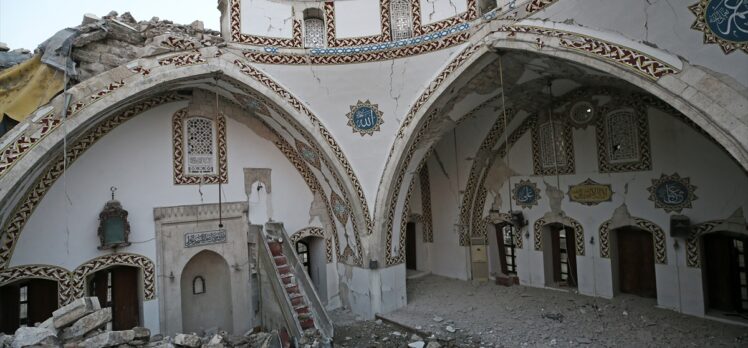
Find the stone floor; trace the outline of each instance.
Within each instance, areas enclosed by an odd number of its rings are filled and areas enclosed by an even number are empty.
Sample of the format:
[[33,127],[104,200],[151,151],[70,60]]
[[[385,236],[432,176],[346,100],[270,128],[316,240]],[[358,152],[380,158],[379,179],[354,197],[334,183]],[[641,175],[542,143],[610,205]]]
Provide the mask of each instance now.
[[[748,347],[748,328],[680,314],[672,311],[656,308],[654,300],[630,296],[619,296],[612,300],[584,296],[569,292],[520,286],[504,287],[489,283],[478,284],[429,275],[424,277],[408,280],[408,306],[399,310],[382,316],[384,321],[356,321],[341,311],[332,315],[336,323],[336,345],[346,347],[404,347],[420,338],[426,343],[436,341],[443,347],[516,347],[520,346],[543,347],[549,346],[634,347]],[[396,322],[404,326],[391,325],[388,321]]]

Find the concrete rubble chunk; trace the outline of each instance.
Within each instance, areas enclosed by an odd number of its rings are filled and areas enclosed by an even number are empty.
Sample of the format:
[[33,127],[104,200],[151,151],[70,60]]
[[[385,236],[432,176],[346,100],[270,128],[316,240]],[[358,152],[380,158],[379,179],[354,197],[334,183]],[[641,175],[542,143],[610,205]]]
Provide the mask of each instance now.
[[12,335],[7,335],[1,332],[0,333],[0,347],[4,348],[9,347],[10,347],[14,339],[14,336]]
[[100,334],[89,338],[82,342],[79,346],[81,347],[88,348],[109,347],[116,346],[128,343],[134,339],[135,335],[133,330],[125,330],[123,331],[110,331],[104,332]]
[[102,40],[106,38],[107,32],[103,30],[96,30],[90,32],[79,35],[75,40],[73,44],[74,47],[82,47],[94,42]]
[[88,333],[105,325],[112,320],[112,312],[111,308],[105,308],[96,311],[86,316],[75,322],[72,326],[65,328],[60,338],[66,341],[75,340],[83,337]]
[[129,11],[124,13],[119,17],[120,22],[121,21],[130,24],[136,24],[137,22],[130,12]]
[[190,334],[177,334],[174,339],[174,344],[185,347],[196,348],[201,346],[201,340],[199,336]]
[[88,13],[87,13],[83,15],[83,19],[81,25],[85,25],[97,22],[101,20],[101,18],[94,14]]
[[66,327],[72,324],[79,319],[101,308],[97,297],[86,297],[77,299],[53,312],[53,321],[54,327],[58,329]]
[[203,22],[199,20],[196,20],[190,24],[191,28],[197,31],[204,31],[204,24]]
[[9,51],[9,48],[7,44],[3,42],[0,42],[0,52],[5,52]]
[[438,342],[434,341],[430,341],[426,346],[426,348],[441,348],[441,346]]
[[33,347],[59,347],[60,344],[55,332],[47,329],[36,327],[21,327],[16,331],[11,344],[10,347],[14,348]]
[[409,348],[423,348],[425,347],[425,343],[422,341],[418,341],[410,343],[408,345]]

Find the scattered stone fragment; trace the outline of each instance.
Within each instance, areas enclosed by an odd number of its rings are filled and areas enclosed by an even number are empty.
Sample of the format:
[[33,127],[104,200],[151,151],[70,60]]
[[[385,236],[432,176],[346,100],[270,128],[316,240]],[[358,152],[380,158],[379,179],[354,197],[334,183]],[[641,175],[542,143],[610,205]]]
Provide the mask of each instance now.
[[426,348],[441,348],[441,345],[436,341],[430,341],[426,346]]
[[201,343],[201,340],[199,336],[190,334],[177,334],[174,339],[174,344],[181,346],[187,347],[194,348],[200,347]]
[[9,48],[7,44],[2,42],[0,42],[0,52],[5,52],[9,51]]
[[542,319],[543,318],[554,320],[559,322],[563,322],[564,318],[564,315],[561,313],[545,313],[541,314]]
[[442,317],[436,316],[433,319],[434,322],[442,322],[444,319]]
[[58,329],[63,328],[72,324],[79,319],[101,308],[97,297],[84,297],[75,300],[68,304],[58,309],[53,312],[53,321],[54,327]]
[[423,341],[417,341],[415,342],[409,343],[408,346],[410,348],[424,348],[425,344]]
[[80,344],[81,347],[86,348],[111,347],[126,344],[134,339],[135,335],[133,330],[125,330],[121,331],[107,331],[94,336],[87,339]]
[[446,326],[445,330],[451,333],[457,332],[456,331],[456,330],[453,326],[449,325],[447,326]]
[[94,14],[89,13],[85,13],[87,14],[84,14],[83,19],[81,25],[87,25],[93,23],[95,23],[101,20],[101,18]]
[[9,336],[13,339],[10,347],[15,348],[32,347],[59,346],[59,340],[54,331],[42,328],[34,327],[22,327],[15,331],[15,336]]
[[111,308],[104,308],[87,315],[79,320],[69,327],[64,329],[60,338],[65,341],[77,340],[77,339],[81,338],[88,333],[105,325],[112,320],[112,313]]

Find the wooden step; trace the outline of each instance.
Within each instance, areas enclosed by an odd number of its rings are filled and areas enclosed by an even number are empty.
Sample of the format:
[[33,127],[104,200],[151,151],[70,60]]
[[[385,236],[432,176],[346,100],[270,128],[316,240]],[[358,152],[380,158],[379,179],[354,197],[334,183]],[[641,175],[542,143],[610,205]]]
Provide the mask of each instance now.
[[291,302],[294,307],[302,305],[306,305],[305,300],[302,294],[298,293],[293,293],[295,294],[289,294],[289,298]]
[[277,268],[278,272],[281,277],[288,274],[291,274],[290,269],[291,268],[287,265],[282,265],[284,266],[277,266]]
[[268,242],[268,245],[272,255],[274,256],[278,256],[283,255],[282,249],[282,245],[280,243],[276,242]]
[[304,330],[315,327],[313,319],[309,318],[310,319],[300,320],[300,324],[303,330]]
[[276,265],[277,266],[282,266],[287,264],[287,262],[286,257],[281,255],[282,256],[276,256],[273,258]]

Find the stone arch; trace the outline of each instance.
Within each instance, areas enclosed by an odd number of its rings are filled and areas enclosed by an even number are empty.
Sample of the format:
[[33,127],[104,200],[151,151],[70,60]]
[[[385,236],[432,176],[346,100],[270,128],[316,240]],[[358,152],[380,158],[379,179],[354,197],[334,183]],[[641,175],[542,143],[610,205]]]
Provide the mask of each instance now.
[[[198,331],[204,328],[199,324],[206,323],[217,326],[221,329],[233,332],[233,321],[231,309],[232,304],[230,267],[226,259],[214,251],[205,249],[194,254],[183,266],[179,280],[181,296],[181,312],[182,330],[188,332]],[[200,277],[204,283],[203,293],[194,293],[193,283],[195,277]]]
[[0,270],[0,286],[23,279],[44,279],[58,282],[58,304],[61,306],[66,304],[73,300],[72,274],[67,270],[59,266],[47,265],[24,265],[20,266],[16,266]]
[[633,226],[651,233],[653,237],[654,249],[654,256],[656,264],[667,264],[666,239],[664,231],[656,224],[648,220],[635,217],[631,217],[630,223],[626,224],[619,223],[614,225],[612,219],[604,222],[600,225],[599,232],[600,257],[610,259],[611,255],[610,246],[610,232],[615,229],[626,226]]
[[[354,230],[370,231],[373,225],[361,186],[345,155],[330,132],[324,127],[315,114],[293,95],[262,72],[242,62],[239,57],[229,53],[222,53],[212,46],[189,54],[152,58],[142,58],[80,83],[69,90],[73,100],[67,111],[66,132],[61,131],[63,98],[61,94],[39,110],[23,124],[7,135],[12,140],[0,157],[0,185],[9,188],[0,193],[0,215],[4,233],[0,242],[0,268],[7,267],[23,227],[46,192],[61,174],[64,167],[61,155],[55,156],[66,134],[83,134],[85,138],[68,137],[67,141],[77,147],[68,150],[68,164],[71,156],[76,157],[109,131],[128,119],[154,106],[185,98],[177,93],[162,93],[165,89],[176,88],[183,80],[211,77],[257,93],[301,133],[307,143],[314,148],[333,174],[348,207],[354,214]],[[83,131],[97,125],[104,127],[97,127],[97,134],[87,134]],[[284,142],[282,151],[286,154],[294,148]]]
[[738,209],[729,219],[711,220],[697,224],[691,227],[691,232],[686,239],[686,258],[687,266],[693,268],[700,268],[702,263],[703,256],[701,252],[702,242],[702,237],[707,234],[721,232],[729,232],[739,234],[748,234],[748,223],[746,222],[741,209]]
[[553,223],[559,223],[572,228],[575,233],[575,240],[576,256],[585,256],[585,248],[584,233],[582,225],[577,220],[564,216],[560,217],[556,216],[551,217],[547,216],[546,217],[542,217],[535,221],[533,225],[534,233],[534,248],[537,252],[543,250],[542,233],[542,228]]
[[333,262],[333,243],[330,237],[325,236],[324,229],[320,227],[310,226],[301,229],[294,233],[290,236],[290,240],[294,243],[298,242],[300,240],[311,236],[321,238],[325,240],[325,254],[327,263]]
[[82,264],[75,269],[72,273],[72,286],[73,298],[79,298],[85,296],[86,277],[98,271],[114,266],[128,266],[140,268],[143,282],[143,300],[151,300],[155,298],[155,267],[153,261],[146,257],[141,255],[129,253],[116,253],[98,257]]
[[[393,180],[381,180],[376,198],[375,213],[377,220],[386,222],[380,226],[383,241],[391,239],[390,234],[399,233],[397,224],[391,223],[402,213],[407,190],[403,184],[424,159],[429,150],[423,150],[437,142],[431,137],[424,142],[424,135],[435,131],[434,127],[439,124],[437,116],[440,107],[452,93],[462,75],[470,75],[480,68],[479,61],[493,49],[527,52],[576,63],[617,77],[651,94],[681,113],[725,149],[744,169],[748,169],[748,142],[741,134],[748,134],[748,126],[739,122],[740,115],[725,115],[713,111],[711,97],[715,92],[683,80],[686,75],[702,76],[721,90],[728,90],[739,96],[739,91],[709,71],[688,64],[660,50],[652,49],[653,54],[647,54],[626,46],[637,45],[633,42],[610,42],[597,38],[594,31],[587,31],[583,34],[544,28],[519,25],[501,27],[483,36],[470,38],[472,43],[480,40],[488,45],[468,45],[452,59],[428,86],[412,106],[402,122],[395,141],[391,147],[382,177]],[[694,100],[683,95],[685,87],[705,96],[704,100]],[[602,38],[605,33],[597,33]]]

